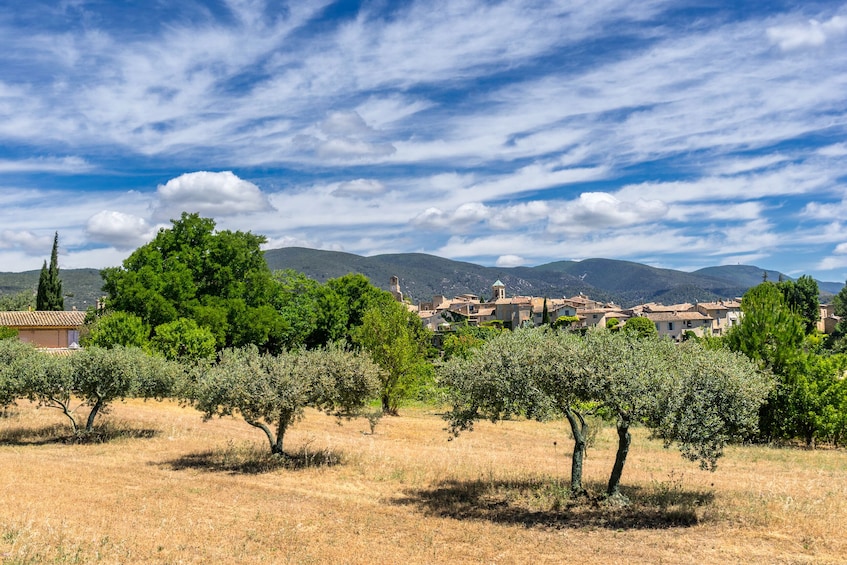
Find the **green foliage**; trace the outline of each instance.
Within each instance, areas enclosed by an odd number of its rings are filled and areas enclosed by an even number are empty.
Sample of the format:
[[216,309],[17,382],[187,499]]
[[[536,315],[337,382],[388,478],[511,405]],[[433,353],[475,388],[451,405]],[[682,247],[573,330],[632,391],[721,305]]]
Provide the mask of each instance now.
[[218,363],[204,367],[199,374],[193,396],[196,408],[208,419],[214,416],[240,414],[247,423],[262,430],[266,434],[272,453],[283,454],[283,441],[286,430],[303,415],[304,408],[311,407],[327,412],[337,412],[350,415],[356,413],[378,389],[378,368],[366,356],[348,351],[335,344],[324,349],[302,350],[282,353],[278,355],[261,354],[255,346],[221,351]]
[[275,285],[260,248],[266,238],[246,232],[214,231],[215,221],[184,212],[179,220],[173,220],[171,229],[161,229],[153,241],[137,249],[125,260],[121,268],[109,268],[102,271],[109,308],[135,314],[152,328],[184,318],[194,320],[198,325],[207,327],[215,335],[218,348],[253,343],[264,349],[280,348],[284,337],[285,323],[272,305]]
[[456,356],[464,358],[468,357],[473,349],[477,348],[484,344],[487,340],[497,336],[504,331],[501,326],[473,326],[464,324],[457,326],[455,331],[447,334],[443,337],[442,344],[442,350],[445,360]]
[[163,355],[166,359],[174,360],[197,361],[201,359],[213,359],[216,351],[215,347],[216,343],[215,337],[208,328],[199,326],[193,319],[181,318],[173,322],[163,324],[155,328],[153,338],[151,342],[152,348]]
[[832,300],[832,304],[834,308],[834,315],[841,317],[847,317],[847,281],[844,287],[834,296]]
[[442,383],[449,387],[453,409],[446,415],[453,433],[472,428],[474,420],[487,417],[493,421],[520,416],[542,420],[563,416],[568,417],[576,441],[572,463],[572,490],[581,489],[581,458],[584,454],[586,430],[583,414],[587,406],[611,414],[617,421],[619,444],[607,494],[616,496],[630,442],[629,427],[638,423],[646,424],[669,445],[677,442],[683,457],[700,461],[703,467],[713,469],[726,443],[732,439],[742,439],[754,432],[757,421],[756,412],[770,389],[770,379],[745,357],[722,350],[707,350],[694,341],[680,346],[670,341],[639,337],[635,334],[594,330],[581,337],[574,334],[536,330],[520,330],[491,339],[466,358],[455,357],[441,366],[439,372]]
[[0,407],[5,407],[12,404],[22,395],[21,378],[20,373],[23,361],[28,358],[37,355],[37,350],[30,344],[22,342],[16,339],[0,339]]
[[296,348],[304,345],[309,348],[318,347],[345,337],[348,319],[348,307],[344,300],[335,290],[293,270],[274,271],[274,279],[278,285],[273,299],[273,303],[286,324],[282,344],[286,348]]
[[[43,406],[59,409],[67,418],[75,435],[83,428],[87,433],[92,430],[96,416],[106,411],[112,402],[128,397],[159,398],[169,395],[181,373],[179,366],[159,358],[149,356],[140,349],[117,346],[112,348],[88,347],[69,356],[58,356],[40,352],[25,344],[14,345],[0,344],[0,360],[5,368],[0,373],[0,389],[13,393],[15,398],[26,398]],[[81,406],[88,406],[90,410],[83,425],[78,419],[76,413]]]
[[568,328],[579,321],[579,316],[559,316],[553,323],[552,327],[556,329]]
[[614,317],[610,318],[606,321],[606,328],[612,330],[617,329],[620,323],[619,319]]
[[377,301],[364,312],[361,325],[353,331],[353,342],[368,353],[375,363],[381,367],[381,389],[380,394],[383,412],[387,414],[396,414],[400,404],[404,401],[414,397],[421,386],[426,386],[427,368],[428,363],[425,358],[431,339],[429,332],[424,329],[418,316],[404,305],[393,300],[387,301]]
[[782,294],[774,283],[764,283],[750,289],[743,297],[741,308],[744,315],[738,325],[732,327],[725,338],[728,347],[734,351],[740,351],[752,359],[758,361],[778,375],[785,373],[799,354],[804,340],[804,324],[802,318],[790,310],[786,304]]
[[8,295],[0,295],[0,311],[26,311],[35,308],[36,305],[35,296],[31,290],[23,290],[14,294]]
[[81,339],[83,346],[93,346],[105,348],[119,346],[145,348],[148,343],[149,329],[140,317],[134,314],[127,312],[116,311],[102,316],[98,318],[86,328]]
[[73,394],[91,408],[85,426],[86,431],[91,431],[96,416],[107,409],[112,402],[133,396],[145,398],[162,398],[168,395],[173,388],[179,373],[175,366],[162,359],[148,355],[141,348],[116,346],[110,349],[98,347],[87,347],[69,357],[73,378]]
[[58,258],[58,233],[55,233],[49,268],[46,261],[45,261],[40,274],[36,297],[36,310],[43,311],[59,311],[64,310],[64,299],[62,291],[62,282],[59,277]]
[[658,331],[655,326],[654,322],[645,317],[638,316],[627,319],[622,329],[623,332],[629,335],[633,335],[640,338],[648,338],[658,336]]
[[354,329],[362,325],[366,311],[372,308],[395,302],[393,295],[372,285],[364,275],[351,273],[341,277],[328,280],[326,285],[346,306],[347,315],[345,323],[347,336],[352,336]]
[[16,329],[3,326],[0,329],[0,340],[15,338],[18,336],[18,332]]
[[775,373],[778,382],[760,412],[760,426],[761,440],[776,440],[801,438],[810,448],[820,441],[842,442],[845,434],[843,409],[847,403],[845,399],[844,371],[847,366],[844,355],[820,355],[815,336],[804,336],[808,321],[788,306],[781,284],[765,283],[749,290],[742,300],[743,319],[740,324],[732,329],[725,338],[729,349],[741,352]]
[[783,295],[786,304],[790,310],[800,316],[804,320],[805,333],[809,334],[813,332],[820,317],[819,290],[817,283],[811,276],[803,275],[795,281],[787,280],[780,281],[776,285]]

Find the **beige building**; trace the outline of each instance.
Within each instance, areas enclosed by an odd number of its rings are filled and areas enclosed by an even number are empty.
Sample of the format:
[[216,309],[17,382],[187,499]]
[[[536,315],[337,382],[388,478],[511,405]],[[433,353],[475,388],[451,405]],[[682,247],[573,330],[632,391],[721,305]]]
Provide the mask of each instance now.
[[695,310],[708,317],[712,318],[711,335],[716,336],[721,336],[725,334],[728,329],[738,324],[743,315],[740,302],[735,300],[724,301],[722,300],[718,302],[698,303]]
[[31,343],[37,347],[48,349],[71,349],[79,347],[79,334],[85,319],[85,312],[75,311],[8,311],[0,313],[0,325],[17,330],[19,339],[24,342]]
[[686,331],[691,331],[699,337],[702,337],[711,331],[712,323],[712,318],[696,311],[686,311],[684,312],[664,312],[644,313],[643,316],[652,321],[655,325],[660,337],[666,337],[681,342]]

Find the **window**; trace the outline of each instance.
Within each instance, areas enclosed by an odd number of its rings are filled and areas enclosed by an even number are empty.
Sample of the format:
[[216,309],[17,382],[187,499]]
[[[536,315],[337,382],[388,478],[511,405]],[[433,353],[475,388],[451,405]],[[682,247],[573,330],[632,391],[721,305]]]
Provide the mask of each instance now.
[[673,331],[674,330],[674,326],[673,322],[668,322],[668,329],[669,331]]

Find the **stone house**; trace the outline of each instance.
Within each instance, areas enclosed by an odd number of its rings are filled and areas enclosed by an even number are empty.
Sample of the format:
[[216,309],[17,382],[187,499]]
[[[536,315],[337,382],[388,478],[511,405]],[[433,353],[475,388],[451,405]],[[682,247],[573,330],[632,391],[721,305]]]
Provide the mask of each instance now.
[[0,325],[17,330],[19,339],[24,342],[31,343],[37,347],[45,349],[73,349],[79,347],[79,335],[87,313],[74,310],[72,311],[10,311],[0,312]]

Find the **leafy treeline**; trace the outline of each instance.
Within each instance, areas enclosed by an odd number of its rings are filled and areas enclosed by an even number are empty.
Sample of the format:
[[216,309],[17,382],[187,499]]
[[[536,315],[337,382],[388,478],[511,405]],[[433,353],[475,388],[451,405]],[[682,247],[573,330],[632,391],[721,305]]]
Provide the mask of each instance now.
[[[814,280],[805,276],[795,281],[765,282],[749,290],[742,299],[743,317],[740,324],[732,329],[725,338],[725,345],[732,350],[741,352],[775,375],[777,384],[760,411],[760,439],[766,441],[801,439],[811,448],[820,440],[842,446],[847,438],[847,357],[844,352],[847,347],[847,324],[842,320],[832,336],[826,336],[814,329],[819,313],[817,286]],[[847,286],[834,299],[837,315],[847,316]]]
[[316,349],[338,342],[367,351],[380,367],[380,396],[384,413],[396,413],[400,401],[414,395],[429,373],[426,359],[430,338],[417,316],[387,292],[374,286],[361,274],[349,274],[321,283],[291,270],[271,272],[260,249],[265,237],[243,232],[215,231],[214,221],[185,213],[168,229],[161,229],[152,241],[133,252],[120,267],[103,270],[107,314],[96,320],[82,343],[106,347],[116,345],[147,347],[171,359],[197,359],[214,357],[216,351],[252,346],[262,353],[278,356],[299,348]]

